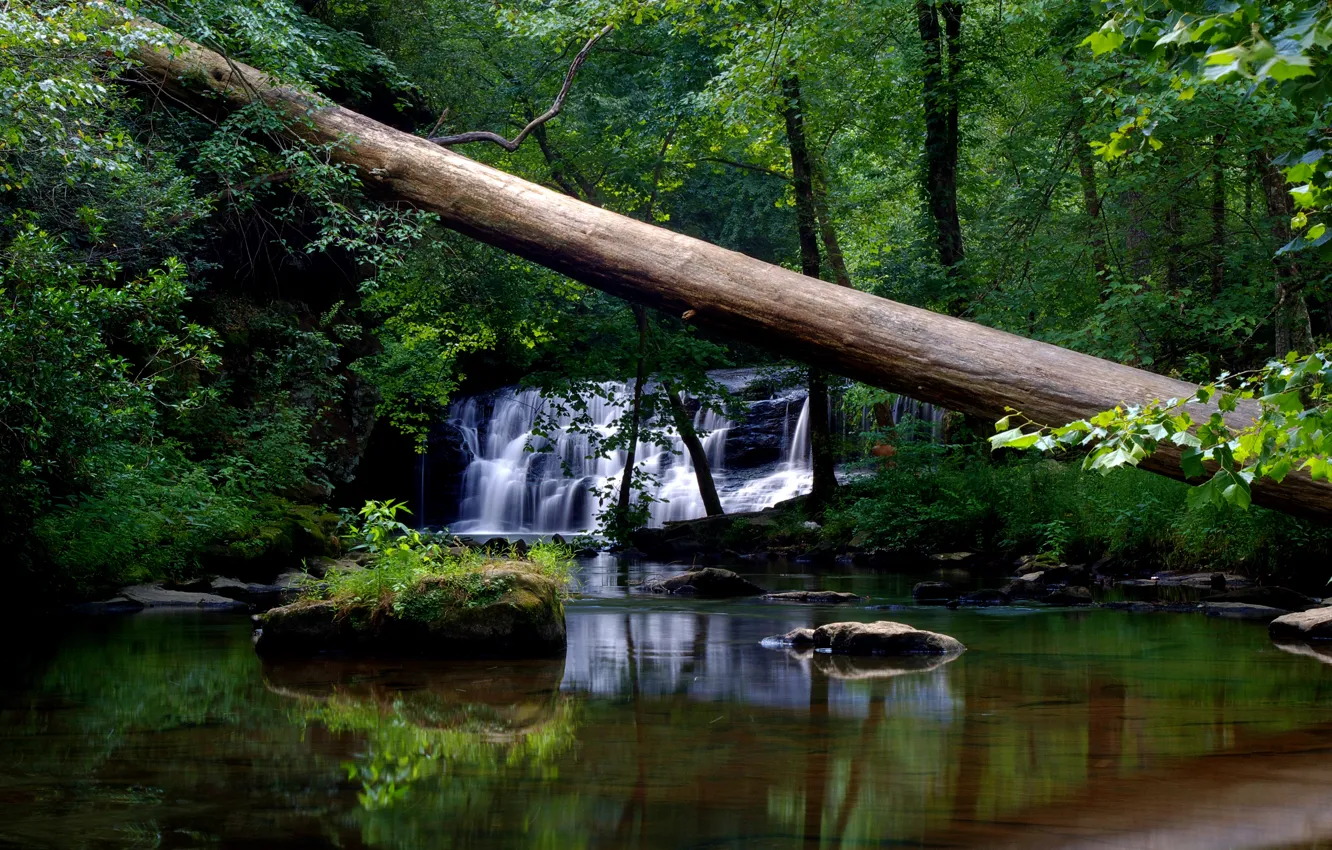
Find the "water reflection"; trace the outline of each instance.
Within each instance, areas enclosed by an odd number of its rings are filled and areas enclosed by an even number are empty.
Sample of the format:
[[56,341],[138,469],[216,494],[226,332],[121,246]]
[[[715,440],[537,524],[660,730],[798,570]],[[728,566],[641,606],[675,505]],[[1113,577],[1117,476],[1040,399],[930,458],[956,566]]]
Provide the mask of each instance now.
[[163,617],[83,622],[50,641],[14,642],[0,701],[0,847],[222,846],[587,848],[760,847],[1318,847],[1332,835],[1332,667],[1270,645],[1262,626],[1197,617],[1139,617],[1104,611],[997,616],[982,612],[910,609],[891,616],[958,637],[970,650],[950,663],[907,670],[896,661],[795,654],[761,648],[760,638],[836,618],[882,616],[868,610],[614,597],[608,594],[569,605],[569,654],[563,662],[444,664],[324,660],[260,664],[243,617]]

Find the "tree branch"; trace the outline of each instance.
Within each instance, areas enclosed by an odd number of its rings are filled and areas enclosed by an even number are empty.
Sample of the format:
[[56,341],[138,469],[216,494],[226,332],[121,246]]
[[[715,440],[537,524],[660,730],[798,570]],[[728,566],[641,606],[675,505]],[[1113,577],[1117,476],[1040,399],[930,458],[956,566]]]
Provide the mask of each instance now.
[[427,138],[430,142],[446,147],[459,144],[483,141],[493,142],[509,152],[514,152],[531,132],[560,113],[564,104],[576,74],[597,42],[613,30],[613,24],[607,24],[604,28],[590,38],[573,60],[567,72],[562,85],[551,107],[528,123],[512,140],[508,140],[496,133],[488,131],[471,131],[455,135]]

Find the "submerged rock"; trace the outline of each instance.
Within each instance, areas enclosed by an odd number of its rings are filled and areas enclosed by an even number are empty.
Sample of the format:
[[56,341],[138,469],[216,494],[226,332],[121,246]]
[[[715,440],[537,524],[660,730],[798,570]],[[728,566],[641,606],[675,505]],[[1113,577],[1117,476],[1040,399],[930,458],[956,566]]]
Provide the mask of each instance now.
[[256,617],[261,626],[255,648],[263,654],[311,654],[326,651],[343,651],[456,658],[509,657],[545,657],[562,653],[566,645],[563,588],[556,581],[519,567],[496,566],[478,574],[482,595],[460,593],[455,581],[441,575],[425,578],[409,593],[381,603],[340,604],[323,600],[303,600],[275,609]]
[[897,656],[958,654],[965,651],[965,646],[950,636],[918,629],[905,624],[887,621],[878,621],[873,623],[845,622],[828,624],[814,628],[798,628],[778,637],[765,640],[765,645],[813,648],[846,655],[864,655]]
[[771,593],[764,595],[763,599],[768,601],[805,603],[814,604],[834,604],[851,603],[859,601],[863,598],[852,593],[831,591],[787,591],[789,592]]
[[916,584],[912,590],[912,598],[919,603],[926,603],[941,604],[957,596],[952,586],[946,582],[938,581],[924,581]]
[[691,593],[703,598],[726,598],[763,595],[765,590],[731,571],[712,567],[693,570],[661,580],[651,580],[644,582],[643,589],[655,593]]
[[1275,639],[1306,640],[1332,640],[1332,607],[1324,607],[1284,615],[1273,620],[1269,625],[1269,634]]

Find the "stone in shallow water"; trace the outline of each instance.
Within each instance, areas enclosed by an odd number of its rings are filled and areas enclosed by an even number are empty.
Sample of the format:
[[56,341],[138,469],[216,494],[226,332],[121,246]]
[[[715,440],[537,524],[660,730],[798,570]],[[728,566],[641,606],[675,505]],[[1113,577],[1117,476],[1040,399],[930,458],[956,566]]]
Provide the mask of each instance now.
[[1289,613],[1287,610],[1263,605],[1234,602],[1204,602],[1198,607],[1204,615],[1237,619],[1256,620],[1268,622]]
[[938,581],[924,581],[916,584],[912,590],[912,596],[915,601],[922,603],[943,603],[953,598],[957,595],[951,585],[946,582]]
[[1302,611],[1322,605],[1318,600],[1287,588],[1276,586],[1264,586],[1237,589],[1204,597],[1202,602],[1239,603],[1282,609],[1286,612]]
[[847,622],[827,624],[814,629],[798,628],[779,637],[766,639],[763,644],[770,646],[811,647],[838,654],[899,656],[956,654],[965,651],[965,646],[950,636],[918,629],[905,624],[887,621],[878,621],[873,623]]
[[693,570],[662,580],[648,580],[642,585],[643,589],[655,593],[692,593],[702,598],[725,598],[762,595],[766,593],[764,589],[743,578],[732,571],[710,567],[697,570]]
[[1086,587],[1068,586],[1053,590],[1041,600],[1048,604],[1066,606],[1090,605],[1093,601],[1092,595]]
[[767,594],[762,598],[767,601],[804,603],[813,604],[832,604],[851,603],[859,601],[863,598],[852,593],[829,591],[787,591],[789,592],[771,593]]
[[1311,609],[1307,611],[1287,614],[1273,620],[1269,625],[1269,634],[1275,639],[1314,640],[1332,640],[1332,607]]
[[121,589],[120,595],[149,609],[158,608],[192,608],[206,610],[223,610],[244,609],[246,606],[244,602],[214,594],[168,590],[157,584],[145,584]]

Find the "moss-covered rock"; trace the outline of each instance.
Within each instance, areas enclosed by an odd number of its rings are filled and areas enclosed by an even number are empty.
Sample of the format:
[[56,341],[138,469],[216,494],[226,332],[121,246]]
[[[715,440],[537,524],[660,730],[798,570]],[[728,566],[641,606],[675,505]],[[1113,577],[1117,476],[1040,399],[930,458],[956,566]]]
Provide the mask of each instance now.
[[259,527],[243,539],[222,542],[212,547],[203,557],[206,572],[236,577],[249,581],[257,580],[266,581],[276,574],[299,566],[303,558],[339,555],[341,544],[336,534],[341,517],[320,506],[291,504],[283,500],[272,500],[263,506]]
[[387,594],[377,601],[302,600],[267,612],[261,616],[256,650],[266,654],[307,654],[325,651],[344,651],[458,658],[507,657],[546,657],[562,653],[566,645],[563,587],[555,580],[535,572],[520,562],[500,562],[476,572],[425,577],[409,590]]

